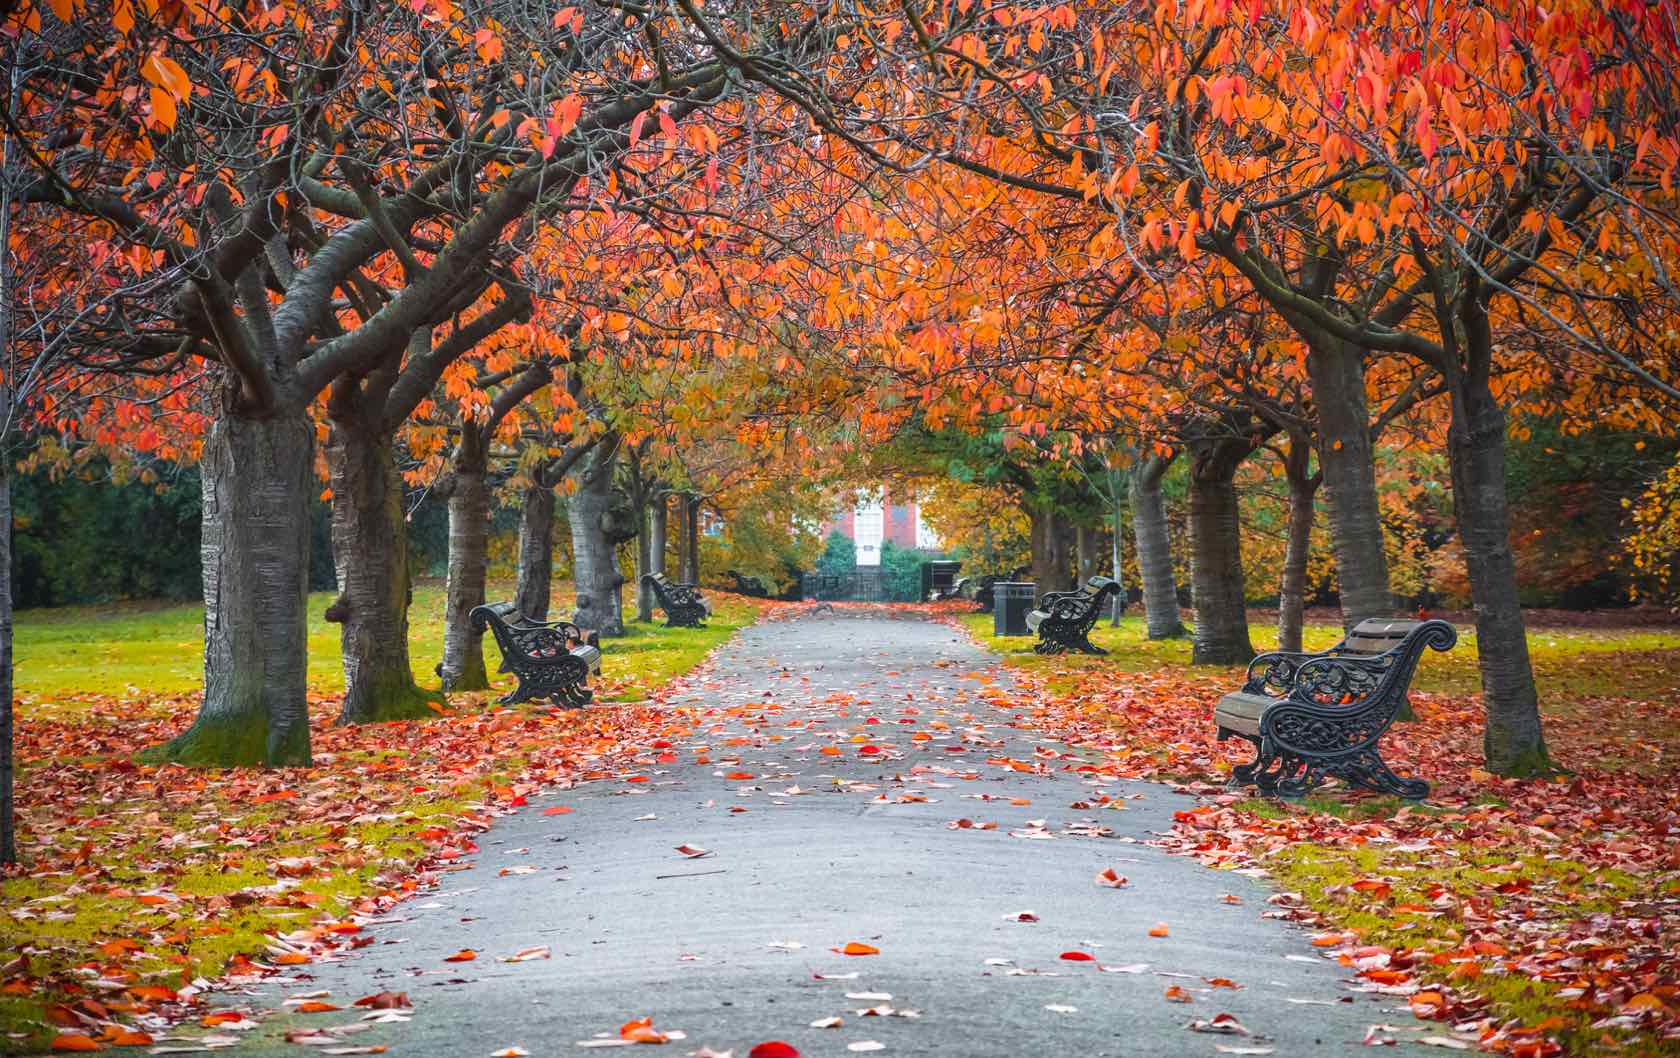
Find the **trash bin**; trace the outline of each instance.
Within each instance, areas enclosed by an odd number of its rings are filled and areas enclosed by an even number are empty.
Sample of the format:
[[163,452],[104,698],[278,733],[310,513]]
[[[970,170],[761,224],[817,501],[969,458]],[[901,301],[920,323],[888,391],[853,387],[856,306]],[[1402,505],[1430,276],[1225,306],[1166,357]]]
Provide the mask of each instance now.
[[1026,624],[1026,615],[1034,606],[1036,585],[1031,582],[998,582],[993,586],[994,606],[994,636],[1021,636],[1030,634]]

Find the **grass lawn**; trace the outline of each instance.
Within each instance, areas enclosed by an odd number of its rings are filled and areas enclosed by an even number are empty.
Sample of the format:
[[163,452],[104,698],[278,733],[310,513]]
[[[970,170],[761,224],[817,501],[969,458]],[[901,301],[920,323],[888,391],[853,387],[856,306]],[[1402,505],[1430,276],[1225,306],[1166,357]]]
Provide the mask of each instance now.
[[[91,1012],[109,1026],[152,1011],[178,1009],[179,991],[197,977],[292,961],[333,942],[350,913],[379,908],[423,886],[425,876],[476,852],[471,836],[545,785],[619,773],[660,738],[681,735],[683,712],[639,704],[651,691],[690,669],[760,611],[748,599],[711,593],[716,612],[703,629],[632,623],[628,636],[606,640],[597,703],[583,711],[488,704],[514,681],[497,676],[497,691],[452,696],[448,713],[433,720],[335,727],[342,685],[336,630],[319,617],[331,598],[323,593],[311,598],[310,669],[313,768],[216,770],[134,766],[133,752],[164,740],[191,722],[200,685],[200,606],[139,604],[23,612],[17,621],[19,833],[24,870],[0,883],[0,1054],[43,1052],[61,1027]],[[411,617],[411,649],[418,682],[436,687],[432,670],[441,653],[443,593],[436,584],[417,587]],[[113,1043],[117,1032],[88,1030],[98,1042]],[[491,584],[491,597],[508,597],[512,585]],[[486,660],[494,670],[497,647],[486,637]]]
[[[1039,725],[1102,759],[1114,773],[1194,784],[1211,798],[1182,812],[1166,846],[1220,868],[1261,867],[1299,901],[1283,905],[1351,965],[1378,951],[1388,962],[1356,968],[1370,982],[1414,990],[1413,1008],[1456,1023],[1490,1017],[1487,1042],[1506,1053],[1639,1056],[1680,1055],[1680,958],[1680,844],[1673,821],[1680,819],[1680,628],[1537,630],[1529,638],[1551,757],[1570,771],[1550,781],[1501,780],[1480,769],[1481,698],[1474,631],[1461,627],[1459,643],[1448,655],[1426,652],[1413,685],[1419,720],[1396,725],[1384,739],[1385,756],[1400,769],[1431,781],[1431,798],[1417,806],[1334,787],[1294,804],[1218,792],[1233,763],[1249,756],[1246,746],[1214,743],[1210,712],[1218,695],[1241,685],[1240,668],[1189,665],[1190,640],[1149,641],[1139,616],[1099,625],[1092,637],[1110,655],[1037,657],[1028,638],[993,637],[991,615],[963,615],[963,624],[1019,674]],[[1341,636],[1337,626],[1308,627],[1305,648],[1326,649]],[[1256,620],[1250,628],[1257,650],[1275,648],[1275,629]]]

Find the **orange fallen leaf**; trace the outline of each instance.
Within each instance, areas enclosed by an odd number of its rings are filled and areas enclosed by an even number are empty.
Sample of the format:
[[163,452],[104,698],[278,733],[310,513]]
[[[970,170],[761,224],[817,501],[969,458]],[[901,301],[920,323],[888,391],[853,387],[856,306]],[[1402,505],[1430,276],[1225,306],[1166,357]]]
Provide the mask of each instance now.
[[397,992],[386,991],[358,998],[354,1002],[354,1006],[375,1009],[407,1009],[412,1005],[406,992]]
[[556,816],[573,813],[574,809],[568,806],[561,805],[546,807],[542,813],[545,816]]
[[305,954],[294,952],[285,952],[274,957],[272,961],[277,964],[282,965],[299,965],[309,962],[309,957]]
[[50,1048],[55,1051],[72,1051],[79,1052],[98,1051],[102,1049],[101,1045],[88,1036],[78,1033],[66,1033],[55,1037]]
[[144,1032],[132,1030],[125,1030],[112,1037],[109,1042],[115,1046],[149,1046],[155,1042],[153,1037]]
[[299,1013],[318,1013],[336,1011],[342,1009],[336,1005],[319,1001],[308,1001],[298,1005],[294,1010]]
[[464,962],[476,960],[476,952],[470,949],[464,949],[452,955],[445,957],[444,961],[449,962]]
[[1097,873],[1094,880],[1096,885],[1103,887],[1122,888],[1129,884],[1128,878],[1117,873],[1111,866]]
[[1164,997],[1167,1001],[1181,1003],[1190,1003],[1193,999],[1192,995],[1185,989],[1181,986],[1174,984],[1165,989]]
[[668,1042],[668,1036],[653,1029],[651,1023],[651,1017],[644,1017],[626,1023],[620,1027],[619,1034],[621,1038],[634,1043],[643,1044],[662,1044]]
[[1169,928],[1167,923],[1161,922],[1151,928],[1148,932],[1149,937],[1163,938],[1169,936]]
[[871,945],[859,942],[849,942],[842,948],[831,948],[830,951],[849,956],[862,956],[879,954],[879,949]]

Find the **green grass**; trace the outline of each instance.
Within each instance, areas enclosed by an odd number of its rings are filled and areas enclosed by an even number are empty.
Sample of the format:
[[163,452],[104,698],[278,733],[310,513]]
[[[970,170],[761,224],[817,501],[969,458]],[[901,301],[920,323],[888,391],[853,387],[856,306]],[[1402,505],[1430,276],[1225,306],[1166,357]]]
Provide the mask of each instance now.
[[[68,697],[89,695],[131,699],[162,699],[197,692],[202,686],[202,604],[126,603],[23,611],[17,614],[14,640],[17,694],[24,704],[50,711]],[[677,673],[687,670],[732,632],[755,618],[753,605],[728,595],[714,598],[715,614],[704,629],[667,629],[659,619],[652,623],[630,622],[628,636],[604,641],[603,676],[613,688],[607,700],[633,700]],[[441,583],[417,584],[410,610],[409,645],[415,679],[423,687],[438,687],[435,669],[442,656],[444,593]],[[339,649],[339,629],[322,617],[335,593],[318,591],[309,597],[308,676],[311,689],[326,695],[342,694],[344,685]],[[498,662],[494,642],[486,637],[486,661],[498,690],[511,689],[512,679],[493,674]],[[556,587],[551,615],[569,611],[570,585]],[[511,582],[492,582],[487,593],[493,599],[512,597]],[[634,595],[627,592],[627,613],[634,615]]]

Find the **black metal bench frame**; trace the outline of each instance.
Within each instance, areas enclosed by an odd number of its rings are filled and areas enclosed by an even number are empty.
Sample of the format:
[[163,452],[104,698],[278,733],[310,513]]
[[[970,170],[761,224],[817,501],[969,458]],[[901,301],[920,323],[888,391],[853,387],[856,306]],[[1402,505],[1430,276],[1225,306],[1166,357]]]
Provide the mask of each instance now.
[[659,606],[667,615],[667,627],[702,627],[704,619],[711,614],[710,605],[699,592],[695,585],[675,582],[660,574],[645,574],[642,579],[651,586]]
[[[1219,725],[1217,738],[1239,737],[1256,745],[1256,760],[1233,769],[1232,785],[1255,784],[1261,791],[1287,798],[1303,797],[1332,776],[1352,785],[1417,801],[1428,795],[1428,783],[1396,775],[1381,758],[1379,740],[1399,713],[1424,648],[1445,652],[1455,645],[1458,632],[1445,620],[1418,621],[1395,646],[1381,653],[1361,653],[1351,646],[1369,622],[1364,622],[1334,647],[1322,654],[1275,652],[1259,655],[1249,666],[1243,692],[1275,699],[1261,714],[1259,738]],[[1392,627],[1400,622],[1375,622]]]
[[1094,655],[1104,655],[1106,651],[1090,642],[1089,634],[1102,613],[1105,602],[1119,590],[1119,583],[1109,577],[1091,577],[1083,587],[1073,591],[1044,593],[1037,607],[1026,615],[1028,629],[1038,632],[1039,642],[1033,647],[1036,653],[1047,655],[1060,654],[1072,650]]
[[510,603],[477,606],[469,615],[473,628],[481,634],[487,627],[494,636],[503,658],[499,671],[513,674],[518,682],[515,690],[497,700],[499,705],[546,699],[558,706],[582,707],[594,699],[587,685],[588,675],[600,672],[600,652],[597,633],[587,632],[568,621],[538,622],[525,617]]

